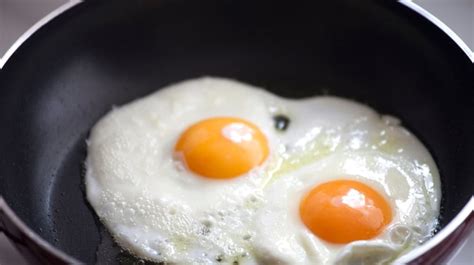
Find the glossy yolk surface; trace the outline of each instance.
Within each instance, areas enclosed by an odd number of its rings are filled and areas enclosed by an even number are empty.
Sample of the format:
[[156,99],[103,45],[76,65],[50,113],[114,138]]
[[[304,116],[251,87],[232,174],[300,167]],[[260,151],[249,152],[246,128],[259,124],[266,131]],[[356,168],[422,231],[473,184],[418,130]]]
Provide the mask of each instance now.
[[347,180],[337,180],[322,184],[312,189],[303,199],[300,203],[300,216],[302,221],[309,229],[314,234],[320,238],[329,242],[342,244],[358,240],[367,240],[373,238],[381,233],[386,225],[390,223],[392,216],[391,207],[382,195],[367,185],[357,181]]
[[269,151],[267,140],[265,136],[257,126],[243,119],[230,117],[217,117],[203,120],[187,128],[180,137],[175,147],[175,151],[177,155],[186,165],[188,169],[197,174],[208,178],[217,179],[226,179],[233,178],[246,173],[263,162],[267,158]]

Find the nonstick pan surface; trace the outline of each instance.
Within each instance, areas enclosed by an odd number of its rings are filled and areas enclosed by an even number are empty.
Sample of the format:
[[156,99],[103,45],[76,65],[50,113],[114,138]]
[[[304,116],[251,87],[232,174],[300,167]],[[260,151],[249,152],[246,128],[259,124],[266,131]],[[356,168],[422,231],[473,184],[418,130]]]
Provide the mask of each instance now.
[[380,112],[397,116],[430,150],[440,169],[443,191],[441,228],[445,227],[470,200],[474,190],[474,132],[473,65],[467,55],[444,33],[424,18],[400,3],[388,1],[315,1],[311,4],[306,2],[234,1],[175,1],[142,0],[138,1],[92,1],[79,4],[44,26],[22,45],[8,61],[0,72],[0,194],[23,222],[41,237],[58,249],[85,263],[106,262],[116,263],[117,248],[112,243],[85,199],[81,166],[86,156],[85,139],[95,122],[115,105],[120,105],[174,82],[205,75],[228,77],[266,88],[282,96],[296,98],[325,94],[350,98],[367,104]]

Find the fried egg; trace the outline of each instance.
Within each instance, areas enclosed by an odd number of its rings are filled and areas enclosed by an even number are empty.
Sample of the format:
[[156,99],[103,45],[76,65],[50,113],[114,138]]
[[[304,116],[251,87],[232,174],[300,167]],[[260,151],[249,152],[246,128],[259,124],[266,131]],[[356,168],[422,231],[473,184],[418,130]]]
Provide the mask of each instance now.
[[[397,119],[389,116],[381,116],[366,106],[347,100],[330,97],[322,97],[298,102],[291,102],[288,108],[299,130],[294,132],[281,158],[279,169],[269,176],[263,206],[257,211],[254,226],[258,228],[254,247],[259,261],[264,264],[385,264],[428,239],[436,228],[441,195],[438,171],[434,162],[426,148],[408,131],[401,127]],[[311,113],[320,119],[306,120],[301,117],[311,117]]]
[[263,98],[263,91],[238,83],[224,80],[200,79],[170,86],[144,98],[114,109],[97,123],[92,130],[88,143],[86,182],[88,200],[120,246],[138,256],[149,260],[183,264],[206,264],[226,259],[231,260],[248,255],[250,223],[254,212],[262,197],[261,184],[261,173],[275,148],[276,139],[271,118]]
[[88,142],[85,183],[87,198],[102,222],[120,246],[142,259],[176,264],[349,264],[369,258],[376,262],[388,262],[422,242],[433,233],[439,211],[440,187],[436,165],[424,146],[394,118],[379,115],[370,108],[352,101],[331,97],[317,97],[301,100],[284,99],[258,88],[235,81],[221,78],[200,78],[168,86],[152,94],[112,110],[93,127]]

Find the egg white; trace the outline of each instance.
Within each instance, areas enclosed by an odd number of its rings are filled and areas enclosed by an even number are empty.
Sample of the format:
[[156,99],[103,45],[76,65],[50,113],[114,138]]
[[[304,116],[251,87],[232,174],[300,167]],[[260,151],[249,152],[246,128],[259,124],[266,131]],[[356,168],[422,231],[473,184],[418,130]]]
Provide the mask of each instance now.
[[[440,187],[437,168],[426,148],[393,117],[381,116],[368,107],[354,102],[333,97],[317,97],[300,100],[283,99],[263,90],[235,81],[218,78],[201,78],[168,86],[148,96],[112,110],[95,125],[88,141],[87,170],[85,180],[87,198],[99,217],[121,247],[144,259],[181,264],[231,264],[236,261],[240,264],[348,264],[371,257],[375,261],[388,261],[430,236],[434,229],[439,211]],[[336,245],[320,240],[307,229],[299,218],[298,207],[302,196],[314,186],[327,181],[340,178],[355,179],[366,183],[386,196],[393,209],[394,219],[385,232],[374,240],[354,242],[348,245]],[[270,156],[261,166],[238,178],[222,181],[211,180],[194,175],[173,158],[173,148],[180,134],[191,125],[203,119],[220,116],[238,117],[256,124],[269,140]],[[278,132],[274,129],[272,118],[276,114],[286,114],[291,120],[288,131]]]
[[[299,127],[282,139],[287,143],[277,170],[270,175],[265,191],[264,204],[258,211],[254,220],[257,233],[254,243],[255,252],[259,262],[271,264],[382,264],[393,260],[398,256],[429,238],[436,227],[441,195],[438,171],[432,158],[424,146],[393,117],[381,116],[366,106],[351,101],[330,97],[321,97],[300,102],[291,102],[289,109],[295,121],[294,127]],[[336,179],[350,179],[362,182],[370,186],[386,197],[393,211],[393,220],[382,234],[372,240],[358,241],[346,245],[332,244],[318,238],[302,223],[299,213],[299,205],[303,196],[313,188],[320,184]],[[310,114],[319,118],[305,120],[301,117],[311,117]]]
[[85,179],[88,200],[120,246],[145,259],[185,264],[197,263],[203,264],[224,260],[231,262],[248,255],[248,239],[253,235],[248,225],[262,197],[261,183],[263,179],[260,173],[266,164],[238,178],[222,181],[216,181],[194,175],[173,158],[173,149],[178,137],[187,127],[206,118],[223,116],[238,117],[256,124],[268,139],[270,151],[274,150],[275,137],[269,108],[264,99],[267,92],[239,83],[221,79],[203,78],[172,85],[144,98],[114,109],[100,120],[93,128],[88,143],[87,171]]

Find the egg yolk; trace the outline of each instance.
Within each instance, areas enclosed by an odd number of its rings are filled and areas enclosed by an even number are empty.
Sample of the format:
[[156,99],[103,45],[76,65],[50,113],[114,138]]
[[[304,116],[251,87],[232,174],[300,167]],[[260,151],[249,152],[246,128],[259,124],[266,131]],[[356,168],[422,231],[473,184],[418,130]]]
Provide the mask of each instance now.
[[257,126],[243,119],[230,117],[217,117],[203,120],[187,128],[180,137],[175,147],[175,151],[178,157],[183,160],[189,170],[199,175],[214,179],[226,179],[233,178],[246,173],[263,162],[267,158],[269,151],[267,140],[265,136]]
[[375,237],[383,231],[384,227],[391,222],[392,216],[391,208],[385,198],[372,188],[358,181],[346,180],[338,180],[322,184],[312,189],[303,199],[300,204],[300,216],[303,222],[309,229],[314,234],[320,238],[331,243],[347,243],[358,240],[367,240]]

